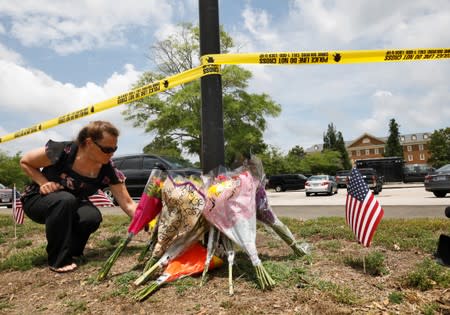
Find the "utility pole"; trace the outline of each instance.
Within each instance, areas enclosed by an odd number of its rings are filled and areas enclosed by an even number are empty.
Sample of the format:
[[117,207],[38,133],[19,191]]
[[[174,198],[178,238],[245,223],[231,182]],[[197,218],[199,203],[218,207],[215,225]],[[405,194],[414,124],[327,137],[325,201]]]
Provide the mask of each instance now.
[[[205,174],[217,167],[224,164],[224,141],[223,118],[222,87],[221,75],[217,74],[205,76],[201,78],[201,93],[202,101],[201,124],[201,164],[202,169]],[[219,16],[218,0],[199,0],[199,17],[200,39],[200,55],[211,54],[220,54],[220,39]]]

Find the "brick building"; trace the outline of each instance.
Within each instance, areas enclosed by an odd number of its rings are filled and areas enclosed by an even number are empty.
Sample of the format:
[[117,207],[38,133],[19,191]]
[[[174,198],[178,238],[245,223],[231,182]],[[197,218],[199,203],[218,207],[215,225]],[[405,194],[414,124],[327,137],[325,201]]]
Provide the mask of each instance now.
[[[388,137],[376,137],[365,132],[364,134],[352,141],[346,141],[346,146],[352,165],[357,160],[364,159],[379,158],[383,157],[385,147]],[[428,150],[428,145],[431,133],[417,133],[411,134],[400,135],[400,143],[403,148],[403,156],[405,164],[428,164],[428,159],[430,158],[430,154]],[[322,144],[316,144],[306,150],[306,153],[319,152],[324,148]]]

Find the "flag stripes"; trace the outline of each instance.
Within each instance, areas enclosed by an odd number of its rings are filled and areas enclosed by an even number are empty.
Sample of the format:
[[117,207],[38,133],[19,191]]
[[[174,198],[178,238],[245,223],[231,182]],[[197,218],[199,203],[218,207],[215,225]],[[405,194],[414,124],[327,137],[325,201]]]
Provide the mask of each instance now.
[[384,211],[365,182],[360,173],[355,167],[351,173],[346,200],[346,223],[352,230],[359,243],[366,247],[369,247],[376,229],[384,214]]
[[23,209],[22,204],[19,199],[18,201],[17,198],[16,188],[14,184],[12,195],[13,193],[13,200],[12,204],[13,212],[13,216],[15,223],[19,224],[23,224],[24,218],[24,213]]
[[[13,218],[16,224],[23,224],[24,220],[24,213],[21,201],[19,201],[21,200],[16,198],[16,191],[14,186],[13,191],[13,200],[12,204],[13,214]],[[114,207],[113,203],[103,191],[99,190],[95,195],[89,196],[89,199],[95,207]]]

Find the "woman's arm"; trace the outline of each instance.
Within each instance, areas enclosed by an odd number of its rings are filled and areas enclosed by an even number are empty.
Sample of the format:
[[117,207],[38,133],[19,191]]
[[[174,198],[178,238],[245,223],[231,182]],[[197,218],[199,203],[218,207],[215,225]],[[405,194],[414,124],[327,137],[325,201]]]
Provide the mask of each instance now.
[[110,185],[111,192],[121,208],[130,218],[132,218],[135,212],[135,210],[137,206],[136,202],[134,202],[128,192],[124,183],[120,183],[118,184]]
[[28,152],[24,154],[20,161],[20,165],[23,171],[36,183],[40,186],[40,194],[47,194],[64,188],[59,183],[51,182],[42,174],[40,168],[47,166],[52,164],[46,153],[44,148],[39,148]]

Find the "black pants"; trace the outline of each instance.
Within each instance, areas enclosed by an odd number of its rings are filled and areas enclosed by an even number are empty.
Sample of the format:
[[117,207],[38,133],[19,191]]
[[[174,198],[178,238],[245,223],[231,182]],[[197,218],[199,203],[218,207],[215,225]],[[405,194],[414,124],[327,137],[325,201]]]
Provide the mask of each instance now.
[[450,236],[443,234],[441,234],[439,238],[436,254],[437,257],[442,259],[442,262],[447,265],[450,266]]
[[87,201],[81,201],[69,192],[63,191],[59,191],[45,195],[35,194],[24,198],[23,203],[24,212],[32,220],[38,223],[45,224],[46,230],[48,262],[49,266],[57,268],[67,265],[73,262],[73,256],[78,256],[82,255],[90,234],[97,230],[102,220],[101,212],[93,205]]

